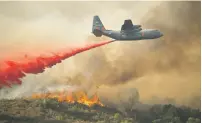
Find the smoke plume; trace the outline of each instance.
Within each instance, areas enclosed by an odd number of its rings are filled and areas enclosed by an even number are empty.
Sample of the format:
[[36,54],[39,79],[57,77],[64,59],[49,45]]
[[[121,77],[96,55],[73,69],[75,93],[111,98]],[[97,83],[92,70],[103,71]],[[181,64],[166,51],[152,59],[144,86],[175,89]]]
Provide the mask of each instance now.
[[[90,85],[107,85],[112,86],[108,91],[106,88],[106,93],[99,93],[103,96],[110,92],[113,87],[122,90],[118,85],[129,88],[137,88],[139,92],[141,101],[149,103],[171,103],[196,107],[200,107],[200,51],[200,4],[197,2],[170,2],[166,3],[163,3],[151,10],[142,18],[141,24],[146,28],[154,28],[159,29],[164,33],[164,37],[158,40],[137,42],[120,42],[116,48],[115,44],[111,45],[104,49],[104,48],[91,53],[87,63],[79,68],[83,68],[81,73],[76,75],[71,82],[75,83],[75,81],[85,86],[87,82]],[[113,54],[110,52],[111,48],[117,51]],[[84,63],[77,63],[81,60],[76,60],[76,65],[82,64]],[[88,72],[90,73],[90,77],[86,77]],[[88,89],[94,87],[87,86]]]

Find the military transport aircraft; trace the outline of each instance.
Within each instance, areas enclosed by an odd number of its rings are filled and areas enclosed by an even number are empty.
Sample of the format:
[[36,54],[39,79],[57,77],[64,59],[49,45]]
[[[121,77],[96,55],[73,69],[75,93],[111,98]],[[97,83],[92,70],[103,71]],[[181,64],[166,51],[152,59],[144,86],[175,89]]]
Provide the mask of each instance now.
[[133,25],[132,21],[131,19],[125,20],[123,25],[122,26],[120,31],[109,30],[105,29],[105,28],[100,19],[98,15],[94,16],[93,21],[92,33],[97,37],[101,37],[103,35],[112,38],[116,40],[137,40],[154,39],[159,38],[163,36],[163,35],[159,30],[153,29],[143,29],[142,30],[141,25]]

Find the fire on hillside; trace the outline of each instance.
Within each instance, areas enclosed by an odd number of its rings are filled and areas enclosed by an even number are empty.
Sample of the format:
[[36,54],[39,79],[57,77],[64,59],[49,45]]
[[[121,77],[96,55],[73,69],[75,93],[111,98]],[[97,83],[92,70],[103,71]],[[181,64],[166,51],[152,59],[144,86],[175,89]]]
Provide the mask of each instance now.
[[65,91],[57,91],[59,92],[54,92],[42,93],[38,93],[32,94],[31,98],[34,99],[45,99],[50,98],[48,99],[52,98],[52,99],[54,98],[58,100],[60,102],[75,103],[75,102],[87,105],[87,106],[91,106],[96,104],[97,105],[104,106],[100,101],[99,97],[98,96],[96,92],[90,99],[84,91],[77,91],[73,92]]

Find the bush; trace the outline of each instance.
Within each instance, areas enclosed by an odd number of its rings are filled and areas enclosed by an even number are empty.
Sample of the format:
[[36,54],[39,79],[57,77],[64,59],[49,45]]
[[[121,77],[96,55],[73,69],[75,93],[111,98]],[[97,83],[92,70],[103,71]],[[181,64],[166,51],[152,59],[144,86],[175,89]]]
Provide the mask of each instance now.
[[64,120],[64,117],[62,115],[58,115],[57,117],[56,115],[56,120]]
[[121,123],[136,123],[132,121],[134,120],[130,118],[129,118],[122,120]]
[[189,120],[185,123],[200,123],[200,119],[191,117],[187,119]]
[[121,118],[119,113],[115,113],[114,115],[114,119],[120,119]]
[[155,119],[157,120],[153,120],[152,123],[161,123],[163,121],[160,119]]
[[113,119],[117,122],[120,122],[121,120],[121,115],[119,113],[115,113],[113,117],[115,118]]
[[75,105],[76,106],[72,106],[69,110],[74,111],[79,111],[78,107]]

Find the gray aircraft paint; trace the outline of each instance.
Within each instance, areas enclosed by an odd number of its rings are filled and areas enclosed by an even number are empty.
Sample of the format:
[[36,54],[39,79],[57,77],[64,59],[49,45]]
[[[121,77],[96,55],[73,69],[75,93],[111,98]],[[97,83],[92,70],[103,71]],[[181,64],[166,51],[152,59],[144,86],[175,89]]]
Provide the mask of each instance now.
[[124,24],[122,25],[122,29],[119,31],[110,30],[106,30],[99,17],[100,16],[94,16],[93,20],[92,33],[97,37],[101,37],[103,35],[112,38],[116,40],[139,40],[154,39],[162,37],[163,35],[159,30],[153,29],[143,29],[142,30],[141,25],[133,25],[131,20],[125,20]]

